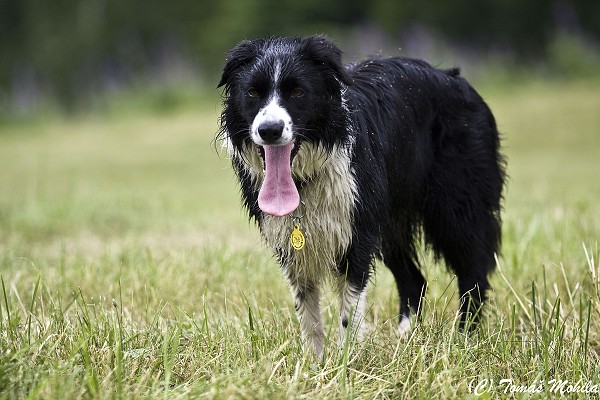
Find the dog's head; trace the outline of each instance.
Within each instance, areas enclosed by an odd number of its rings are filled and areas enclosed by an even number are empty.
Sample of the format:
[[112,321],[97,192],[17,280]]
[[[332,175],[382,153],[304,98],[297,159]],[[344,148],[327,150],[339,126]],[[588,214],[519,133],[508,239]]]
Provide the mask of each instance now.
[[309,142],[330,150],[339,139],[335,132],[345,124],[342,109],[342,86],[352,83],[342,64],[340,49],[321,35],[304,38],[278,38],[245,40],[232,49],[228,55],[219,86],[224,86],[224,109],[221,120],[221,128],[234,149],[241,151],[257,147],[265,163],[265,175],[259,194],[259,206],[265,212],[275,215],[286,215],[297,207],[299,199],[292,177],[291,162],[303,142]]

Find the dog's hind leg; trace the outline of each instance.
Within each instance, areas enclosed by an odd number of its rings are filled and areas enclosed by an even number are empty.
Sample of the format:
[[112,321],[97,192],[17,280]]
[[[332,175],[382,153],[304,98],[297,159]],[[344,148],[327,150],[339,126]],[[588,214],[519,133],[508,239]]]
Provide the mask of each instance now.
[[295,308],[300,323],[302,336],[307,349],[312,349],[318,358],[322,358],[324,346],[324,332],[320,309],[320,289],[318,285],[311,282],[299,282],[296,280],[289,279],[291,291],[295,301]]
[[428,215],[425,220],[425,231],[437,255],[442,255],[448,265],[455,272],[457,277],[461,304],[459,328],[463,330],[473,330],[481,319],[482,307],[486,299],[487,292],[490,287],[488,276],[495,266],[494,254],[498,251],[500,239],[500,222],[495,213],[487,210],[482,206],[482,202],[474,196],[470,201],[460,203],[447,199],[438,208],[433,219]]
[[482,307],[486,298],[487,291],[490,286],[486,275],[475,276],[460,274],[458,277],[459,292],[461,296],[460,302],[460,314],[459,329],[469,331],[476,328],[481,318]]

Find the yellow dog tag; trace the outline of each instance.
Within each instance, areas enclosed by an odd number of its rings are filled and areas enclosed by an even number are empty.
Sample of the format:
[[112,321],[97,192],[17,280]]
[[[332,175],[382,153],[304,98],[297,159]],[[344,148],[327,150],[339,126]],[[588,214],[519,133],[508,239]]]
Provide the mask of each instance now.
[[296,250],[300,250],[304,247],[305,243],[305,238],[303,234],[300,230],[299,225],[296,224],[290,236],[290,240],[292,247]]

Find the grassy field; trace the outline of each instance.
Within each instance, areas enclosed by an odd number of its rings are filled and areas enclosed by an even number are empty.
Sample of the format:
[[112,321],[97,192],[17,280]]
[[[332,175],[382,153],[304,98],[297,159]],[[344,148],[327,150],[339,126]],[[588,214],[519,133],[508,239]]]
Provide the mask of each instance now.
[[241,210],[238,192],[227,158],[212,145],[220,104],[168,113],[101,116],[0,126],[0,398],[358,398],[597,398],[600,370],[600,81],[481,87],[497,117],[508,159],[510,178],[505,202],[503,251],[492,283],[494,288],[482,327],[471,337],[456,331],[457,282],[424,251],[425,274],[430,284],[422,322],[407,341],[396,336],[397,296],[391,274],[380,265],[370,289],[367,314],[370,330],[365,342],[337,349],[337,300],[327,295],[324,312],[329,342],[322,363],[303,352],[291,296],[276,264]]

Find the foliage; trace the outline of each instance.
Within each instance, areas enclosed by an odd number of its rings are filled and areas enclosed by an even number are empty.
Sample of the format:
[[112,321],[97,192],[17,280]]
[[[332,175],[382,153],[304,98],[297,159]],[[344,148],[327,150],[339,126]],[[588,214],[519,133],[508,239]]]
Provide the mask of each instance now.
[[[422,53],[429,40],[439,41],[443,47],[454,47],[486,59],[491,54],[511,55],[515,63],[554,60],[555,48],[551,47],[556,34],[564,34],[586,45],[586,51],[597,53],[598,42],[591,39],[600,35],[599,8],[597,2],[578,0],[551,2],[543,0],[519,1],[514,0],[444,1],[333,0],[325,2],[317,0],[222,0],[218,1],[198,0],[163,1],[115,0],[0,0],[0,112],[29,113],[48,97],[58,99],[65,108],[72,111],[92,107],[100,94],[134,86],[188,84],[190,79],[214,83],[228,49],[243,38],[268,35],[299,35],[326,33],[342,42],[350,57],[399,47]],[[570,66],[563,62],[560,68]]]

